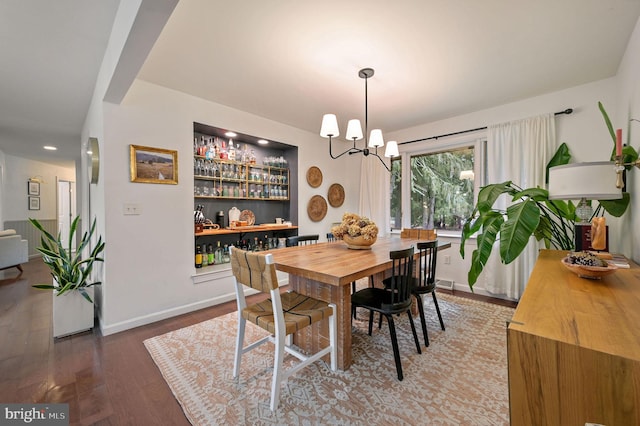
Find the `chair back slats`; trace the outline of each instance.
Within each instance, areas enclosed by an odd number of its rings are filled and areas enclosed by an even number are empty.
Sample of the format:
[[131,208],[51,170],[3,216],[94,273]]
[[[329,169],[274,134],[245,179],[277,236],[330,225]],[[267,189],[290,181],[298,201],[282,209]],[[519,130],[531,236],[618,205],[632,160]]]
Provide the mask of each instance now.
[[303,245],[313,244],[317,243],[319,239],[319,234],[314,234],[316,235],[312,235],[292,236],[287,238],[286,245],[288,247]]
[[326,236],[328,242],[333,242],[337,240],[333,233],[327,233]]
[[389,293],[388,303],[383,303],[381,307],[388,310],[402,310],[407,308],[411,304],[412,290],[412,280],[414,260],[414,248],[411,247],[407,249],[394,251],[390,251],[390,258],[392,261],[391,275],[387,289]]
[[272,290],[278,288],[278,283],[275,266],[272,261],[272,254],[267,255],[245,251],[233,247],[231,250],[231,264],[233,274],[238,282],[244,285],[268,294]]
[[417,285],[418,288],[423,287],[433,287],[435,282],[437,255],[437,240],[433,240],[435,241],[420,242],[416,245],[419,252],[419,265]]

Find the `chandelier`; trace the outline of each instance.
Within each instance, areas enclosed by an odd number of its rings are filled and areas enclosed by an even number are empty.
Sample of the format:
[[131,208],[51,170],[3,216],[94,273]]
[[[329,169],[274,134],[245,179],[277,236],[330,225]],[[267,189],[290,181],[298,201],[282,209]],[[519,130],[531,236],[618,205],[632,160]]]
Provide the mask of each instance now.
[[[353,140],[353,146],[335,157],[332,152],[332,137],[339,137],[339,128],[337,122],[336,114],[324,114],[320,132],[321,137],[329,138],[329,152],[332,159],[336,159],[347,153],[350,155],[354,154],[361,153],[365,156],[372,155],[378,158],[387,170],[392,171],[378,154],[378,148],[385,145],[383,138],[381,129],[373,129],[368,136],[368,103],[367,80],[375,74],[373,68],[363,68],[358,73],[359,77],[365,80],[365,134],[364,148],[358,148],[355,141],[363,139],[363,134],[360,120],[356,119],[349,120],[347,125],[346,140]],[[386,158],[399,156],[397,141],[389,141],[386,146],[384,155]],[[373,147],[373,151],[369,149]]]

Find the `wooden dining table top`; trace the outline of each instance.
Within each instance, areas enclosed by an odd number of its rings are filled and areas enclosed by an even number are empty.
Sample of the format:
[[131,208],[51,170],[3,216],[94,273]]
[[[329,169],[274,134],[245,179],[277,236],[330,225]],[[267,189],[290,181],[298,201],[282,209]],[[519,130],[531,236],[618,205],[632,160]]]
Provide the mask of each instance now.
[[[332,285],[340,286],[347,285],[358,279],[388,270],[391,266],[389,255],[390,251],[405,249],[412,246],[417,248],[417,242],[424,241],[412,238],[393,237],[379,237],[370,249],[360,250],[349,249],[343,241],[327,242],[301,246],[290,247],[269,251],[273,256],[274,262],[277,270]],[[450,242],[438,242],[438,251],[452,247]]]

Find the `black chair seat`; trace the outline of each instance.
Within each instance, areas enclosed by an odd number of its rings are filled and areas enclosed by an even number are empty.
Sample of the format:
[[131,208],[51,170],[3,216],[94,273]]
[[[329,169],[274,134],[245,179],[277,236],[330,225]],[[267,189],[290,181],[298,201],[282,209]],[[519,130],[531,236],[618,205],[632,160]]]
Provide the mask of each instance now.
[[401,303],[394,303],[392,299],[392,295],[390,291],[382,288],[366,288],[356,292],[352,296],[352,305],[365,307],[368,309],[378,312],[382,312],[390,314],[396,314],[405,312],[411,306],[411,298]]

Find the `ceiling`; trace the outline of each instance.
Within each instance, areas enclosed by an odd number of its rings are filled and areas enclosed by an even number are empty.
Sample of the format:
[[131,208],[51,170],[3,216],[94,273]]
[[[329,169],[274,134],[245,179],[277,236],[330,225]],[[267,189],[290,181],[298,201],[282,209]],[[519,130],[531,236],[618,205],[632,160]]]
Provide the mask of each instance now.
[[[260,1],[180,0],[138,75],[141,79],[316,133],[323,113],[337,113],[343,136],[348,118],[364,118],[364,81],[358,77],[358,69],[372,67],[376,73],[368,82],[369,126],[389,132],[502,104],[614,76],[640,13],[639,0],[542,0],[534,2],[514,2],[510,0],[402,0],[392,3],[382,0],[368,0],[308,2],[285,0]],[[81,130],[118,1],[59,0],[55,2],[0,0],[0,33],[4,42],[0,46],[3,65],[0,70],[0,149],[8,154],[33,158],[45,142],[69,146],[71,159],[79,156]],[[68,154],[64,147],[55,155]]]

